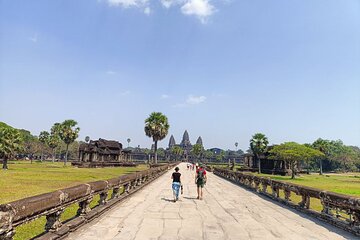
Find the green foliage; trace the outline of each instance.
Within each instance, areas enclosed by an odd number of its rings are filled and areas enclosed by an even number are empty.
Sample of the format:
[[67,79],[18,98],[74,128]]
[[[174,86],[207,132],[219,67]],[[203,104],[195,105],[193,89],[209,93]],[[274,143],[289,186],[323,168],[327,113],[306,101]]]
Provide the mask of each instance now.
[[337,169],[341,169],[345,171],[352,171],[359,170],[358,165],[357,165],[360,160],[360,155],[357,149],[359,148],[344,145],[341,140],[327,140],[319,138],[311,146],[325,154],[321,159],[327,161],[331,163],[331,168],[335,170]]
[[184,153],[183,149],[179,146],[175,146],[171,148],[171,151],[172,155],[173,155],[177,158],[175,159],[180,159],[180,158],[183,154]]
[[210,150],[206,150],[204,153],[204,156],[206,159],[210,159],[214,157],[214,153]]
[[[136,167],[99,168],[78,168],[70,166],[63,167],[61,163],[41,162],[35,162],[32,164],[26,161],[10,161],[9,164],[12,167],[7,171],[0,171],[0,204],[6,203],[28,197],[53,191],[60,189],[77,185],[83,183],[99,180],[105,180],[117,177],[126,174],[147,169],[147,165],[140,165]],[[16,228],[16,234],[14,239],[29,239],[43,232],[46,220],[44,217],[39,220],[32,221],[28,224],[22,225]],[[75,214],[79,204],[67,208],[62,216],[62,220],[68,219]],[[94,206],[99,199],[98,195],[95,196],[91,206]]]
[[324,154],[321,152],[317,150],[307,146],[293,142],[285,142],[285,143],[278,145],[274,146],[269,152],[271,154],[270,159],[274,159],[286,161],[286,162],[290,163],[291,168],[292,172],[292,178],[295,178],[295,164],[300,161],[303,160],[307,162],[312,160],[323,156]]
[[258,160],[258,169],[259,173],[261,173],[260,162],[260,156],[264,154],[266,150],[269,143],[267,138],[264,134],[260,133],[256,133],[252,138],[250,141],[250,148],[251,150]]
[[77,123],[75,120],[66,120],[60,125],[56,125],[54,132],[59,131],[59,136],[62,141],[66,144],[66,154],[65,158],[64,165],[66,165],[68,158],[68,151],[69,145],[75,141],[78,137],[78,136],[80,129],[79,127],[76,127]]
[[216,160],[220,162],[224,161],[225,155],[225,151],[221,150],[220,153],[219,152],[216,156]]
[[167,135],[169,130],[170,126],[168,122],[168,118],[166,116],[159,112],[154,112],[150,114],[150,115],[145,121],[145,128],[144,128],[146,136],[152,138],[154,142],[163,140]]
[[162,140],[167,136],[170,126],[168,122],[168,118],[163,114],[160,112],[154,112],[150,114],[150,115],[145,121],[145,125],[144,129],[146,136],[147,136],[153,139],[155,146],[154,152],[155,154],[155,163],[157,163],[157,143]]
[[40,131],[39,137],[39,141],[44,144],[47,144],[49,139],[50,134],[48,134],[50,133],[46,131],[42,131],[41,133]]
[[23,146],[23,140],[19,131],[18,130],[11,127],[5,126],[4,126],[0,128],[0,156],[4,157],[3,164],[3,169],[8,169],[7,162],[8,159],[14,157],[16,153],[22,150]]
[[192,153],[195,157],[200,158],[204,151],[204,150],[203,146],[199,144],[195,144],[192,149]]
[[80,129],[79,127],[76,127],[77,123],[75,120],[65,120],[61,125],[59,128],[59,135],[61,139],[64,143],[68,145],[75,141],[78,137],[78,136]]

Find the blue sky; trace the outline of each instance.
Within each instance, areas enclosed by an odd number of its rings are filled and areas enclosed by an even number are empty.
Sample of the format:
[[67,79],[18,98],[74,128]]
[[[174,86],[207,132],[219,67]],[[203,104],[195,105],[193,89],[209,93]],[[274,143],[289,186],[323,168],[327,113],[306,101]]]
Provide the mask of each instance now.
[[88,135],[93,139],[100,138],[114,139],[124,142],[128,138],[132,139],[131,145],[151,146],[151,141],[143,134],[144,119],[153,111],[160,111],[168,115],[171,126],[169,137],[159,145],[166,146],[171,133],[179,143],[186,128],[193,143],[200,134],[206,147],[233,148],[236,141],[242,149],[247,149],[249,140],[255,132],[264,132],[272,144],[286,141],[311,142],[320,137],[330,139],[341,139],[348,145],[360,145],[360,0],[354,0],[113,0],[72,0],[54,1],[0,0],[0,120],[19,128],[29,129],[35,134],[50,128],[52,124],[69,118],[77,120],[81,128],[81,139]]

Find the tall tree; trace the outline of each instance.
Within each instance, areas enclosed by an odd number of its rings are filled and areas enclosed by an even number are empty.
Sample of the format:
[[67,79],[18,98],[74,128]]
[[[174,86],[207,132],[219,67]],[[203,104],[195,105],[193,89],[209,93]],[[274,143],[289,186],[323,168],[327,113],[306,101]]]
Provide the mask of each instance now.
[[56,149],[60,144],[60,138],[59,136],[55,134],[51,134],[49,137],[47,145],[52,149],[52,155],[53,155],[52,160],[53,164],[55,162],[56,154]]
[[320,157],[319,158],[319,165],[320,169],[319,174],[322,175],[323,175],[323,162],[324,158],[329,155],[331,150],[330,149],[330,141],[319,138],[319,139],[316,140],[312,145],[313,148],[318,150],[322,152],[324,155]]
[[128,145],[129,148],[130,146],[131,139],[129,138],[127,139]]
[[238,149],[237,150],[239,143],[237,142],[235,142],[236,152]]
[[183,150],[180,146],[175,146],[171,148],[171,152],[173,156],[174,155],[177,161],[178,160],[179,160],[181,156],[182,156],[184,151]]
[[145,126],[144,130],[146,135],[147,136],[153,139],[154,143],[154,145],[155,165],[157,162],[157,149],[158,141],[162,140],[167,136],[170,126],[168,122],[168,118],[163,114],[160,112],[154,112],[150,114],[150,115],[145,121]]
[[41,162],[45,159],[43,159],[44,157],[44,149],[48,144],[49,139],[50,135],[49,132],[45,131],[41,131],[43,132],[40,132],[39,137],[39,141],[43,144],[41,156]]
[[59,133],[59,135],[61,139],[66,145],[66,153],[65,157],[64,166],[66,165],[68,159],[69,145],[75,141],[78,137],[78,136],[80,129],[81,128],[77,127],[77,122],[74,120],[65,120],[61,125]]
[[204,150],[203,146],[199,144],[195,144],[192,149],[192,152],[194,156],[198,159],[200,159]]
[[267,138],[264,134],[260,133],[256,133],[252,138],[250,141],[250,148],[255,156],[258,162],[258,172],[261,173],[261,163],[260,158],[265,152],[269,143]]
[[6,170],[8,169],[8,159],[9,159],[15,156],[16,152],[20,151],[22,148],[23,138],[22,140],[21,135],[18,130],[11,127],[0,127],[0,155],[3,159],[3,169]]
[[85,137],[85,142],[88,143],[90,141],[90,137],[88,136]]
[[291,178],[294,179],[296,171],[295,166],[297,164],[302,160],[307,161],[318,158],[324,155],[323,153],[317,150],[307,146],[293,142],[285,142],[285,143],[278,145],[275,146],[269,151],[270,155],[270,159],[282,160],[287,162],[289,163],[291,168],[292,174]]

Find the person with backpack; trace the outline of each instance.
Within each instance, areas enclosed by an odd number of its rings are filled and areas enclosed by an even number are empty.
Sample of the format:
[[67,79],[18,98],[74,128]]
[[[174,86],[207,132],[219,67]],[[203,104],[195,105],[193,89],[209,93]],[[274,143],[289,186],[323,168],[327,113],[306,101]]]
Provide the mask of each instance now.
[[179,167],[177,167],[176,166],[175,171],[172,175],[171,179],[173,180],[172,187],[174,199],[174,203],[175,202],[180,199],[179,198],[180,187],[182,192],[183,190],[180,177],[181,177],[181,173],[179,173]]
[[195,179],[195,183],[197,186],[197,195],[198,193],[197,199],[203,200],[203,189],[206,183],[207,178],[205,169],[204,169],[203,165],[200,165],[198,169],[196,171]]

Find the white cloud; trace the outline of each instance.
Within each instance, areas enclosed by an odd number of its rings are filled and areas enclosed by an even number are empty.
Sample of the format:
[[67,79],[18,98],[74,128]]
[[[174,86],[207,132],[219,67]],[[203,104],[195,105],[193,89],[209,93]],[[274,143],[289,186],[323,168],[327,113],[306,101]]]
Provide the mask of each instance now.
[[[213,0],[160,0],[161,3],[164,8],[168,9],[175,6],[180,8],[181,12],[185,15],[189,15],[196,16],[202,23],[206,23],[208,19],[217,9],[209,2]],[[106,1],[110,7],[117,7],[128,8],[132,7],[141,9],[145,15],[150,15],[152,12],[152,8],[150,7],[151,3],[155,2],[155,0],[98,0],[99,1]],[[224,1],[230,1],[228,0],[221,0]]]
[[150,15],[152,11],[151,11],[150,7],[146,7],[144,10],[144,12],[146,15]]
[[187,0],[160,0],[162,5],[166,8],[170,8],[170,7],[184,3]]
[[168,99],[170,96],[166,94],[162,94],[161,97],[161,99]]
[[139,7],[147,4],[148,2],[148,0],[107,0],[109,6],[113,6],[117,7],[120,6],[125,8],[132,7]]
[[192,95],[188,96],[188,97],[186,101],[187,104],[195,105],[198,104],[205,102],[207,98],[204,96],[195,96]]
[[209,0],[188,0],[181,8],[182,13],[186,15],[194,15],[196,16],[200,19],[202,23],[205,23],[209,16],[210,16],[214,13],[215,9],[215,7],[209,3]]

